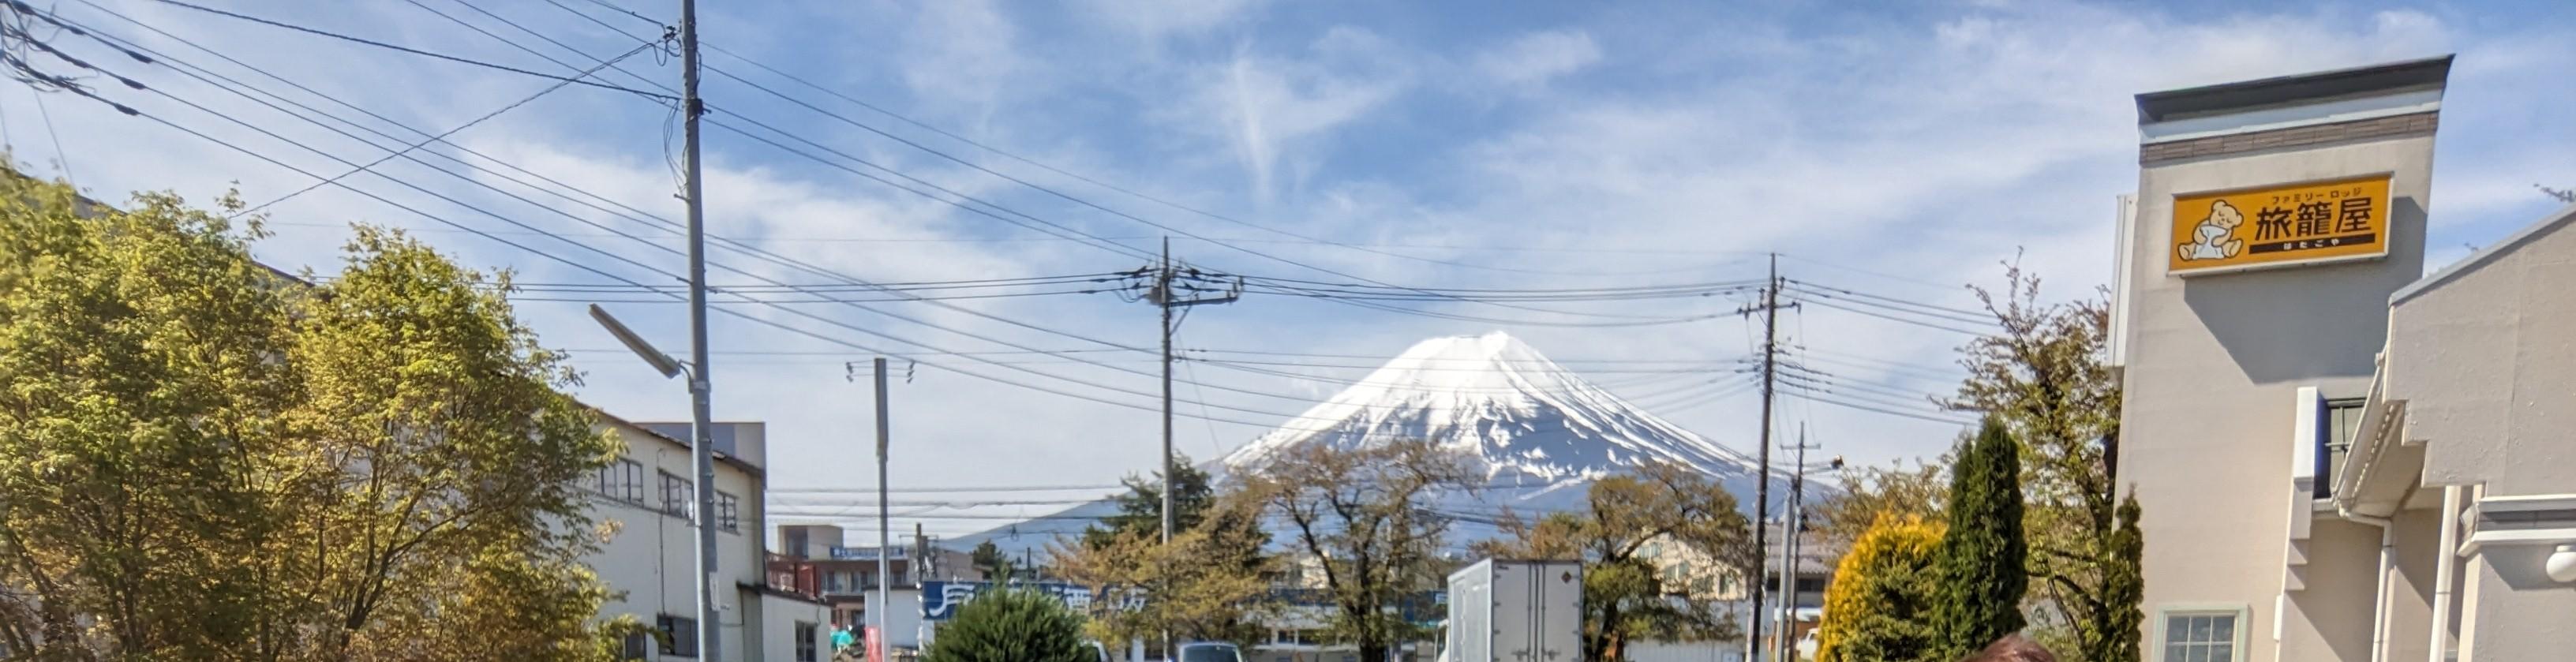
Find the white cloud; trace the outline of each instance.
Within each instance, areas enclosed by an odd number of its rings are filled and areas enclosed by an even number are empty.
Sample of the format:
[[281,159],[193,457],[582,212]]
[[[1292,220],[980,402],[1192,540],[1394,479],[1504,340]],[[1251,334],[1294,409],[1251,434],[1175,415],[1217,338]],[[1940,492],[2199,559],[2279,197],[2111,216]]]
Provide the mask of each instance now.
[[1506,87],[1517,87],[1537,84],[1587,68],[1603,59],[1601,50],[1587,31],[1553,30],[1522,35],[1508,43],[1480,54],[1475,59],[1475,68],[1486,78]]
[[1388,103],[1412,84],[1412,70],[1396,50],[1374,34],[1358,28],[1336,27],[1311,43],[1299,57],[1263,55],[1248,42],[1239,46],[1231,60],[1196,71],[1191,97],[1179,108],[1177,120],[1183,127],[1217,137],[1230,147],[1244,171],[1256,199],[1267,201],[1277,194],[1281,162],[1303,166],[1319,156],[1307,151],[1328,139],[1333,131]]
[[1139,38],[1151,41],[1174,36],[1195,35],[1241,21],[1265,4],[1265,0],[1087,0],[1077,5],[1088,20],[1125,30]]

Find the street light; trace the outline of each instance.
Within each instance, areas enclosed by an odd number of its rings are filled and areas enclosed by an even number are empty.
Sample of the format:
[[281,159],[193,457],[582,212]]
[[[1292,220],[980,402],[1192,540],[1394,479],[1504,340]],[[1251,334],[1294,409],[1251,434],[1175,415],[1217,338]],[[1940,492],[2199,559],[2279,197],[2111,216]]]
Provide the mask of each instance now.
[[667,378],[676,377],[684,371],[683,364],[653,346],[631,330],[597,304],[590,304],[588,308],[589,315],[624,345]]
[[657,349],[597,304],[589,304],[589,315],[635,354],[667,378],[688,374],[687,384],[694,404],[690,447],[696,478],[693,483],[694,503],[692,522],[698,533],[696,594],[699,620],[697,634],[700,659],[709,659],[720,655],[720,617],[715,589],[718,572],[718,556],[715,531],[708,521],[713,510],[714,485],[711,443],[711,423],[707,401],[707,382],[700,372]]

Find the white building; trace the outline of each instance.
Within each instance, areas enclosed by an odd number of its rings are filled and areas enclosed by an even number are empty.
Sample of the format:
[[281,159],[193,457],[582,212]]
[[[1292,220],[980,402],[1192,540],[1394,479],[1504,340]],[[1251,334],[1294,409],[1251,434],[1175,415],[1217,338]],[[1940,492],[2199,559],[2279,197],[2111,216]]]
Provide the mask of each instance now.
[[670,646],[641,637],[628,641],[630,659],[766,662],[815,662],[829,659],[829,608],[817,599],[768,584],[764,544],[765,442],[761,423],[719,423],[713,433],[716,464],[716,511],[710,520],[718,527],[719,602],[724,637],[715,657],[706,658],[696,644],[696,534],[688,518],[694,499],[687,423],[632,423],[602,413],[600,426],[618,433],[628,446],[624,455],[601,472],[592,485],[596,519],[616,523],[615,533],[588,562],[614,593],[601,616],[630,615],[643,623],[660,627],[669,635]]
[[2115,480],[2144,505],[2145,653],[2150,661],[2512,661],[2576,659],[2576,442],[2576,229],[2575,207],[2429,276],[2423,270],[2434,142],[2451,58],[2438,58],[2140,95],[2140,191],[2123,206],[2111,350],[2125,387]]

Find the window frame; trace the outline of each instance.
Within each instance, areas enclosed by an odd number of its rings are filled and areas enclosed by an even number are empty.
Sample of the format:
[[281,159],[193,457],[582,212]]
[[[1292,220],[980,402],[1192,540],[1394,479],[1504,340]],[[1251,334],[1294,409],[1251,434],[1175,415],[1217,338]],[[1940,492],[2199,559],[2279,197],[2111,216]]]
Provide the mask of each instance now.
[[697,621],[693,618],[664,614],[657,616],[656,627],[667,636],[661,638],[659,649],[661,655],[668,656],[696,658],[700,657],[701,642],[697,641]]
[[732,494],[719,490],[716,493],[716,520],[719,530],[739,533],[740,525],[739,498]]
[[642,471],[643,465],[638,461],[620,457],[599,468],[593,486],[595,492],[608,499],[620,502],[642,504],[645,496]]
[[[694,486],[692,482],[678,475],[665,470],[656,470],[661,479],[661,494],[662,502],[660,511],[669,515],[689,519],[695,504]],[[678,498],[674,498],[674,492],[678,493]]]
[[816,623],[800,621],[795,621],[792,627],[796,640],[794,658],[795,662],[816,662],[819,658],[819,651],[822,647],[818,641],[820,629]]
[[2172,634],[2167,627],[2173,617],[2220,616],[2232,618],[2230,662],[2245,662],[2248,653],[2251,612],[2249,606],[2238,603],[2176,603],[2158,606],[2154,611],[2152,638],[2147,642],[2150,662],[2184,662],[2179,660],[2169,660],[2166,655]]

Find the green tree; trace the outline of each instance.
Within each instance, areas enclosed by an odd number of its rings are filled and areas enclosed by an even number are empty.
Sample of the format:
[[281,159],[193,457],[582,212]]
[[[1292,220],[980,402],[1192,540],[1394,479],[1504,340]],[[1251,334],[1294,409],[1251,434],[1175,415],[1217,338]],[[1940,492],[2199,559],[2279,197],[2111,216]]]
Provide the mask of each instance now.
[[11,178],[0,186],[0,415],[0,521],[0,588],[19,598],[0,608],[0,643],[50,659],[422,660],[598,659],[604,625],[590,622],[606,592],[579,561],[598,541],[577,482],[613,457],[615,441],[591,429],[591,413],[560,392],[574,377],[511,316],[502,279],[487,279],[396,233],[360,228],[347,248],[347,264],[330,283],[310,287],[251,261],[247,243],[260,235],[167,195],[140,195],[126,212],[89,204],[63,186]]
[[1629,642],[1641,640],[1701,641],[1738,637],[1733,619],[1709,609],[1707,602],[1670,600],[1668,596],[1683,593],[1688,587],[1667,585],[1656,555],[1689,551],[1697,558],[1716,560],[1719,571],[1750,577],[1754,563],[1743,555],[1750,549],[1750,524],[1724,486],[1703,473],[1677,465],[1657,463],[1639,467],[1634,473],[1603,477],[1589,486],[1585,511],[1551,513],[1528,525],[1507,512],[1500,524],[1508,538],[1475,544],[1480,555],[1499,558],[1580,559],[1584,562],[1584,660],[1622,660]]
[[1400,440],[1352,449],[1313,445],[1290,448],[1247,470],[1239,497],[1254,505],[1251,510],[1284,520],[1293,551],[1323,575],[1322,583],[1334,606],[1326,635],[1336,642],[1352,644],[1362,662],[1386,662],[1389,646],[1421,637],[1422,629],[1403,619],[1398,607],[1413,594],[1436,587],[1444,580],[1446,567],[1437,553],[1450,521],[1431,511],[1426,501],[1436,490],[1468,488],[1473,477],[1462,456],[1425,441]]
[[2088,658],[2105,662],[2138,662],[2143,659],[2140,645],[2143,634],[2143,534],[2139,527],[2142,509],[2133,493],[2126,497],[2116,513],[2119,525],[2108,541],[2108,554],[2103,565],[2102,604],[2104,612],[2096,630],[2102,638],[2097,642],[2088,642],[2088,651],[2099,651],[2099,657]]
[[2136,646],[2140,633],[2133,619],[2121,615],[2140,606],[2118,600],[2107,580],[2118,562],[2110,545],[2118,525],[2113,491],[2121,393],[2119,381],[2108,362],[2109,306],[2104,295],[2063,302],[2041,301],[2041,278],[2007,263],[2004,289],[1971,288],[2002,330],[1963,346],[1961,363],[1970,375],[1943,405],[1956,410],[1981,412],[2000,420],[2020,446],[2028,508],[2024,521],[2033,594],[2063,615],[2084,660],[2106,660]]
[[1936,561],[1942,535],[1941,523],[1912,516],[1888,514],[1863,531],[1840,562],[1825,597],[1824,619],[1818,628],[1820,662],[1946,662],[1949,658],[1941,657],[1931,614],[1940,586]]
[[1091,605],[1091,634],[1100,641],[1157,640],[1164,632],[1182,640],[1230,641],[1250,647],[1269,633],[1261,618],[1273,610],[1269,594],[1273,559],[1263,551],[1270,538],[1259,526],[1258,515],[1238,499],[1229,499],[1208,510],[1197,527],[1178,533],[1169,544],[1161,542],[1159,532],[1122,531],[1099,543],[1057,544],[1052,550],[1059,575],[1109,597],[1142,593],[1145,601],[1131,609],[1118,599],[1098,600]]
[[1946,456],[1935,461],[1917,461],[1911,469],[1901,462],[1885,468],[1855,467],[1842,472],[1840,479],[1842,489],[1809,508],[1805,517],[1810,528],[1826,539],[1846,545],[1852,544],[1884,518],[1941,518],[1948,490],[1950,458]]
[[[1156,471],[1152,480],[1132,474],[1121,480],[1128,490],[1116,498],[1118,512],[1086,527],[1081,539],[1088,544],[1106,543],[1111,537],[1124,533],[1152,533],[1159,537],[1161,530],[1162,493],[1161,472]],[[1175,532],[1195,528],[1214,500],[1214,492],[1208,473],[1192,465],[1188,456],[1176,454],[1173,461],[1176,468],[1172,475]]]
[[1004,575],[1000,570],[1008,562],[998,547],[992,540],[986,540],[979,543],[971,552],[970,560],[974,569],[986,580],[993,580]]
[[959,608],[954,618],[944,625],[923,656],[923,662],[1095,662],[1082,636],[1082,617],[1053,596],[1034,590],[996,586]]
[[1994,640],[2021,630],[2026,623],[2020,606],[2029,580],[2024,568],[2023,503],[2020,476],[2019,447],[1998,419],[1988,416],[1977,435],[1967,440],[1951,470],[1953,479],[1947,508],[1947,526],[1936,558],[1942,585],[1932,613],[1944,655],[1954,659],[1978,650]]
[[293,343],[288,324],[288,292],[262,285],[267,273],[247,256],[258,226],[237,230],[221,216],[187,208],[173,195],[138,196],[130,213],[92,206],[63,185],[0,174],[0,459],[0,588],[13,597],[0,603],[0,636],[10,650],[44,659],[145,659],[191,651],[276,643],[259,632],[263,621],[290,616],[289,596],[269,592],[255,560],[281,525],[275,449],[291,443],[282,416],[297,396],[297,371],[279,360]]

